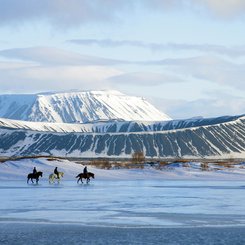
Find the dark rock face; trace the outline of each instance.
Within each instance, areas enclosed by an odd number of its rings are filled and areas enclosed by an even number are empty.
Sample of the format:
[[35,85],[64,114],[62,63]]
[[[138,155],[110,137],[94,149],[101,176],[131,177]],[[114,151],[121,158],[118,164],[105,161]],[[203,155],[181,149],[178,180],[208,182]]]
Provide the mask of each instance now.
[[90,132],[70,133],[40,132],[29,130],[0,128],[0,154],[8,156],[44,155],[67,156],[73,157],[94,156],[101,157],[106,156],[125,157],[129,157],[135,152],[144,152],[147,157],[195,157],[218,156],[229,154],[241,153],[245,151],[245,116],[237,116],[235,117],[224,117],[207,119],[172,121],[152,124],[148,126],[135,122],[128,122],[122,123],[119,130],[113,125],[102,132]]

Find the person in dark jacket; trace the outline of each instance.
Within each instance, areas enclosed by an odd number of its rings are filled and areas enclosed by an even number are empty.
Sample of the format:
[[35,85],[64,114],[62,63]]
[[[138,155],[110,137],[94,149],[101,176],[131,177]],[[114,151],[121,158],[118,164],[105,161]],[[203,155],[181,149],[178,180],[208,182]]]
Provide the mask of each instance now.
[[35,166],[33,169],[33,175],[36,175],[37,171]]
[[58,180],[59,178],[59,173],[57,167],[55,167],[54,172],[54,174],[56,174]]
[[85,166],[83,172],[83,173],[86,177],[88,172],[87,170],[87,166]]

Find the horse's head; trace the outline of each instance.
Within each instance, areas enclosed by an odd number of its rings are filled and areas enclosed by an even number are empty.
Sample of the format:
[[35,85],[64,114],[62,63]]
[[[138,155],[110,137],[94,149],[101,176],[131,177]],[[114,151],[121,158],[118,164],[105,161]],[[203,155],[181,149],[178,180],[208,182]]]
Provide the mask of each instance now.
[[93,175],[95,174],[90,172],[89,174],[93,179],[95,175]]
[[64,172],[59,172],[59,176],[63,177],[64,176]]
[[41,171],[37,173],[39,176],[43,177],[43,171],[42,173]]

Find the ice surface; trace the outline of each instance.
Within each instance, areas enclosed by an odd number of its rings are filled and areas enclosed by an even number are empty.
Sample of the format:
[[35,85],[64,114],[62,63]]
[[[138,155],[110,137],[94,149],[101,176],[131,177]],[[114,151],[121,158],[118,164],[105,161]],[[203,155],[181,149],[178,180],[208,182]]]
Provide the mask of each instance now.
[[[49,161],[45,159],[33,159],[2,163],[0,167],[0,244],[26,244],[27,239],[32,244],[135,244],[245,244],[244,230],[245,226],[245,197],[244,193],[245,187],[243,164],[233,169],[222,169],[218,171],[200,171],[200,163],[189,163],[190,167],[184,167],[180,164],[176,164],[167,170],[157,170],[152,168],[140,169],[102,170],[89,167],[89,169],[96,173],[96,178],[92,180],[90,184],[76,184],[75,173],[82,171],[83,166],[67,161]],[[47,174],[40,180],[40,184],[26,184],[26,173],[30,172],[33,166],[48,173],[56,166],[65,172],[64,180],[59,184],[49,185],[47,179]]]
[[125,181],[95,180],[90,184],[78,184],[74,181],[64,181],[60,184],[50,185],[46,182],[38,185],[28,185],[23,181],[1,181],[0,186],[1,203],[0,204],[0,221],[22,222],[78,224],[85,225],[116,227],[132,227],[136,228],[145,227],[210,227],[245,226],[245,207],[243,204],[245,200],[244,192],[245,188],[245,182],[217,181],[163,181],[157,180],[149,181],[139,180]]

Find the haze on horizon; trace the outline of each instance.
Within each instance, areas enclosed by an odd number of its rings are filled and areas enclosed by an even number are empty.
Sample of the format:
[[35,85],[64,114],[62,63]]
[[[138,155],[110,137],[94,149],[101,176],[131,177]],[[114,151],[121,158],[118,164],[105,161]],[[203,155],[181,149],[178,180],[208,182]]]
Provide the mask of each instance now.
[[173,118],[185,118],[197,116],[210,117],[224,115],[245,114],[245,44],[244,24],[245,18],[245,2],[241,0],[95,0],[66,0],[0,0],[0,93],[36,93],[45,91],[74,90],[94,90],[115,89],[127,94],[146,97],[150,101],[158,108]]

